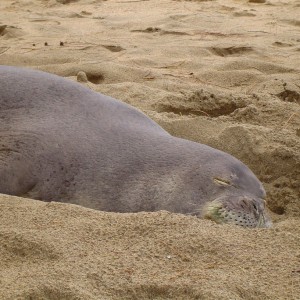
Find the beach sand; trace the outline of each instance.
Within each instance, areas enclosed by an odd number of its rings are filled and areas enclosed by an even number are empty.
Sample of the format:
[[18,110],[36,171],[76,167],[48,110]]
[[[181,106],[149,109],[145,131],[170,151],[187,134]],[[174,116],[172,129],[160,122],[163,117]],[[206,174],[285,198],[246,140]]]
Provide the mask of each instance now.
[[230,153],[248,165],[263,183],[267,193],[267,201],[274,224],[272,229],[245,229],[229,225],[221,226],[206,220],[165,212],[126,214],[104,213],[73,205],[50,203],[4,195],[0,196],[0,299],[273,299],[300,299],[300,20],[300,0],[235,0],[189,1],[153,0],[146,1],[112,0],[105,1],[89,0],[0,0],[0,64],[29,67],[57,74],[75,80],[79,80],[78,72],[83,71],[88,79],[83,84],[96,91],[106,94],[137,107],[173,135],[203,143]]

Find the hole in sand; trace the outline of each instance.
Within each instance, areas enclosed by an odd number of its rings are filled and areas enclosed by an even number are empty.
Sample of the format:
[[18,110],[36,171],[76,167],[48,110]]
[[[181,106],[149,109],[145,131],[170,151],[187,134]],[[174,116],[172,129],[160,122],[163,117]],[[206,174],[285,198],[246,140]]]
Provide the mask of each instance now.
[[5,34],[5,30],[7,27],[7,25],[0,25],[0,36],[4,35]]
[[120,46],[112,45],[103,45],[101,46],[112,52],[119,52],[123,50],[126,50]]
[[214,54],[218,56],[224,57],[234,55],[240,55],[244,53],[254,52],[253,51],[255,50],[251,47],[245,46],[232,46],[230,47],[211,47],[207,49],[210,51]]
[[292,102],[300,104],[300,95],[297,91],[287,90],[287,89],[282,92],[276,95],[280,98],[280,99],[286,102]]
[[73,2],[77,2],[79,0],[55,0],[58,2],[62,4],[68,4]]
[[135,30],[131,30],[131,32],[139,32],[150,33],[157,32],[161,31],[161,29],[156,27],[148,27],[148,28],[141,30],[142,29]]
[[100,74],[98,74],[86,73],[88,81],[89,81],[95,84],[99,84],[104,81],[104,76]]
[[275,206],[277,207],[272,207],[272,209],[271,210],[275,213],[279,215],[283,215],[285,212],[285,208],[280,206]]

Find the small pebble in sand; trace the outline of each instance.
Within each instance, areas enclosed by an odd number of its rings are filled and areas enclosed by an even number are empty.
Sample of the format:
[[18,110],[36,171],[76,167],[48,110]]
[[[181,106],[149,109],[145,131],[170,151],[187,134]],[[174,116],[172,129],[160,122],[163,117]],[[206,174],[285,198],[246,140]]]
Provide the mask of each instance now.
[[64,42],[60,41],[60,46],[64,46]]
[[46,42],[45,41],[44,46],[48,46],[48,43]]
[[80,82],[87,82],[88,80],[86,73],[82,71],[79,71],[77,74],[77,81]]

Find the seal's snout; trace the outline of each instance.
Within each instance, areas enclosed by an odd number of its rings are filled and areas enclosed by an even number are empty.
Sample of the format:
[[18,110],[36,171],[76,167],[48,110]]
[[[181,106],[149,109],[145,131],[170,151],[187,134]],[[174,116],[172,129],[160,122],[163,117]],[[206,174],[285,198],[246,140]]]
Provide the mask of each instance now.
[[253,228],[258,227],[264,227],[262,228],[271,227],[272,223],[266,212],[265,207],[265,201],[261,199],[252,198],[247,196],[238,197],[234,196],[224,196],[216,199],[212,201],[207,203],[203,210],[203,217],[214,221],[218,223],[228,223],[237,225],[245,227],[249,227]]

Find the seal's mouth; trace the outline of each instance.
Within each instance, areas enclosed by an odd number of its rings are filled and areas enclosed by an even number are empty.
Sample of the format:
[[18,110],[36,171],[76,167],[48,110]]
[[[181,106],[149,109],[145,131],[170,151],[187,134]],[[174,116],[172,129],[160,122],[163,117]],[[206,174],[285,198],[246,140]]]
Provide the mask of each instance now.
[[216,223],[223,224],[225,223],[238,225],[243,227],[258,228],[266,228],[271,227],[272,223],[266,215],[265,211],[260,209],[251,201],[247,202],[247,199],[244,199],[238,202],[244,204],[239,207],[238,206],[232,207],[232,205],[225,205],[227,202],[217,199],[213,201],[208,203],[203,209],[203,217],[215,221]]

